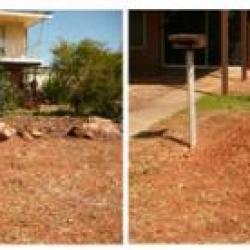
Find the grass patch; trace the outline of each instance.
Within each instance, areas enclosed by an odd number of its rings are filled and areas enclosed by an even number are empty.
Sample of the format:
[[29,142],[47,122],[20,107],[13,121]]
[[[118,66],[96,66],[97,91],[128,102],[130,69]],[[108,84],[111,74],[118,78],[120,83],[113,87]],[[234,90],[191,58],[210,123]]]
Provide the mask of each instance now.
[[205,110],[216,110],[220,109],[225,110],[231,110],[246,109],[250,109],[250,95],[230,95],[226,96],[214,95],[208,95],[201,97],[197,102],[197,106],[198,110],[202,111]]
[[42,105],[39,107],[30,109],[20,108],[13,110],[6,111],[2,116],[8,117],[15,116],[76,116],[73,111],[69,106],[65,105]]
[[58,110],[48,111],[34,111],[33,115],[36,116],[75,116],[74,112],[69,110],[59,109]]
[[26,108],[19,108],[15,110],[9,110],[5,112],[5,113],[0,116],[2,117],[8,117],[23,116],[33,116],[34,114],[34,110],[24,109]]

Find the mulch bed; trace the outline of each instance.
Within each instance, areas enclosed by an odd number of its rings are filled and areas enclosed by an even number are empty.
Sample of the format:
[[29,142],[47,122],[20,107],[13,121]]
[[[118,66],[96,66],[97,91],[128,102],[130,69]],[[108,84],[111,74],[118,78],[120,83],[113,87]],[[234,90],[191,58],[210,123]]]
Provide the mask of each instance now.
[[121,145],[120,138],[111,141],[93,140],[88,140],[80,138],[70,138],[65,136],[69,127],[82,122],[79,118],[62,117],[9,117],[2,120],[16,127],[33,125],[47,134],[41,138],[28,141],[18,137],[14,137],[0,144],[0,243],[116,243],[121,242],[122,235],[121,228]]
[[209,115],[205,114],[200,118],[199,127],[199,142],[197,148],[191,151],[185,145],[186,139],[185,132],[186,126],[184,118],[175,118],[171,121],[165,121],[157,125],[150,131],[131,141],[130,194],[130,237],[132,242],[185,243],[213,243],[250,242],[250,112],[215,112]]

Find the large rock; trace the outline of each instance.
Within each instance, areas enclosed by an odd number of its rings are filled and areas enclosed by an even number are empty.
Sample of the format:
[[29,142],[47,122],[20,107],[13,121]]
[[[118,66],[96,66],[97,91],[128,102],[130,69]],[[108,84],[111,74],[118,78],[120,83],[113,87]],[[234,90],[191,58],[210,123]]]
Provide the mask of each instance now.
[[23,129],[18,129],[17,131],[17,135],[22,138],[26,140],[32,140],[33,138],[29,132],[27,130]]
[[34,138],[39,138],[43,136],[43,133],[37,129],[33,128],[26,128],[22,129],[18,129],[17,134],[19,136],[23,138],[24,139],[28,140],[32,140]]
[[88,123],[92,123],[105,124],[113,124],[113,121],[109,119],[101,117],[95,116],[92,116],[88,117]]
[[120,136],[120,131],[117,125],[110,120],[102,118],[96,117],[92,117],[87,121],[89,122],[84,123],[80,126],[75,126],[70,129],[67,134],[69,136],[86,138],[91,139],[112,139],[119,138]]
[[43,137],[43,134],[40,130],[36,129],[32,129],[29,131],[31,135],[35,138],[38,138]]
[[10,138],[16,134],[16,129],[13,128],[7,124],[3,122],[0,122],[0,141],[2,141],[6,140]]

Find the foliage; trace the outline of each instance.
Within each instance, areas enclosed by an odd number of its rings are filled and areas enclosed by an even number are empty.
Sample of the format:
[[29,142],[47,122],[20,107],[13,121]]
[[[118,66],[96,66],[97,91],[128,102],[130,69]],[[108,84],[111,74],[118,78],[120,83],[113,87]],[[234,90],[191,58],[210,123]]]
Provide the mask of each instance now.
[[[84,40],[78,43],[70,43],[62,40],[53,50],[54,59],[53,66],[53,83],[49,82],[45,87],[45,95],[55,102],[61,102],[61,101],[70,103],[78,115],[87,115],[92,114],[119,119],[121,115],[121,96],[122,80],[121,78],[122,72],[121,68],[122,62],[121,54],[109,51],[100,43],[90,40]],[[47,93],[58,93],[53,95],[58,97],[55,98],[51,97],[54,96]]]
[[51,104],[60,104],[67,103],[69,99],[68,96],[70,89],[66,87],[60,79],[52,76],[52,77],[48,79],[48,81],[43,84],[42,89],[43,98],[50,101]]
[[0,113],[3,114],[7,111],[15,110],[20,104],[20,96],[16,93],[18,93],[15,89],[14,87],[9,80],[8,73],[2,68],[0,68]]

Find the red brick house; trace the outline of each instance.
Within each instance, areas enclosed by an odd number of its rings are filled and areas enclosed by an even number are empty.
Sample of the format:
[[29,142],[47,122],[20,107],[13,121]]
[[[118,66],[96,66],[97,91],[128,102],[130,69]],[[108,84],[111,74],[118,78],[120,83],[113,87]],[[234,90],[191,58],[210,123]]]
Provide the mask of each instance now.
[[183,67],[185,64],[185,54],[183,51],[174,49],[168,39],[168,35],[180,33],[201,33],[206,35],[208,43],[208,47],[195,53],[195,62],[198,67],[221,67],[222,73],[223,92],[227,92],[228,72],[228,65],[242,65],[242,80],[246,79],[246,69],[250,64],[250,53],[248,53],[250,33],[250,15],[245,11],[149,11],[139,10],[137,11],[130,11],[129,18],[129,49],[130,77],[148,72],[152,72],[171,67]]

